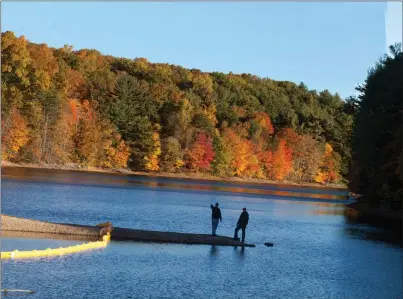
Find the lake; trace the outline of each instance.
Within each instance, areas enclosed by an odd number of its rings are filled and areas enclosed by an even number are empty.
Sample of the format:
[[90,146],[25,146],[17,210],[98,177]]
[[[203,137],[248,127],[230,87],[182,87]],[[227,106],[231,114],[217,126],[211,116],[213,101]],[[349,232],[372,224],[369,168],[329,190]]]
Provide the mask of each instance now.
[[[31,289],[38,292],[28,298],[353,298],[402,298],[403,251],[391,232],[351,221],[345,216],[344,207],[346,191],[320,188],[306,188],[277,185],[265,186],[249,184],[181,180],[92,173],[16,168],[3,168],[2,173],[2,213],[41,220],[95,225],[110,220],[115,226],[153,230],[199,233],[211,233],[211,204],[219,201],[224,220],[218,227],[217,234],[231,236],[243,206],[249,210],[250,219],[246,234],[246,242],[256,244],[256,248],[238,248],[201,245],[156,244],[112,241],[105,249],[59,257],[30,260],[2,260],[2,288]],[[2,251],[15,250],[41,249],[79,244],[83,241],[2,237]],[[264,247],[263,242],[273,242],[275,247]]]

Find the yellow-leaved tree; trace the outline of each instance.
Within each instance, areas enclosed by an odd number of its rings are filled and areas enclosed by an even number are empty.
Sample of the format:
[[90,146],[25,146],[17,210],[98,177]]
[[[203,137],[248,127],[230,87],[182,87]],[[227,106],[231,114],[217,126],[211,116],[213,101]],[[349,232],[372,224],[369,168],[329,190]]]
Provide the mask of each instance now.
[[161,153],[161,144],[159,134],[158,132],[154,132],[153,135],[154,147],[151,153],[144,158],[146,163],[145,162],[145,166],[146,170],[153,171],[158,171],[160,167],[159,166],[159,157]]
[[29,138],[29,131],[25,121],[17,108],[12,108],[9,117],[5,120],[2,119],[2,160],[10,160],[17,157],[19,150],[28,142]]
[[324,184],[328,183],[335,182],[338,180],[337,169],[338,164],[337,161],[337,157],[336,157],[332,147],[329,143],[326,143],[325,148],[323,159],[316,176],[315,179],[316,182]]

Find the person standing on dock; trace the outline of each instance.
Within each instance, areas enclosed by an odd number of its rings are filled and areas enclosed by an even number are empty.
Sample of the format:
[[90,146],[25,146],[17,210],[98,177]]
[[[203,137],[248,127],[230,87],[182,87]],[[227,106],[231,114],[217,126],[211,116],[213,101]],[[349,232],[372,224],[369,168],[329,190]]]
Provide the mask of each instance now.
[[218,202],[217,204],[216,202],[215,206],[211,205],[212,213],[212,236],[216,236],[216,230],[218,226],[220,220],[222,223],[222,217]]
[[238,232],[241,228],[242,230],[242,241],[240,242],[244,243],[245,237],[245,233],[246,227],[248,223],[249,219],[249,215],[245,208],[243,208],[243,212],[241,214],[237,223],[237,227],[236,227],[234,236],[234,240],[239,240],[238,237]]

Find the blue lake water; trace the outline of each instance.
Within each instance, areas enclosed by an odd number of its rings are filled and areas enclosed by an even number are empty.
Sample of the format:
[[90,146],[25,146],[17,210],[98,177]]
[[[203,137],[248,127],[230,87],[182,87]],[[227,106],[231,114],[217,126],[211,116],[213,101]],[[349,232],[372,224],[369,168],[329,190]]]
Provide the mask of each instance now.
[[[389,232],[363,224],[351,222],[345,217],[343,201],[332,198],[342,195],[340,190],[298,188],[298,193],[324,194],[330,195],[322,202],[316,197],[312,201],[299,197],[286,187],[280,191],[291,192],[289,197],[272,194],[240,194],[238,190],[249,186],[222,184],[228,188],[239,188],[230,194],[215,189],[204,182],[191,183],[179,180],[163,182],[173,187],[160,185],[153,179],[66,172],[30,170],[2,172],[2,213],[41,220],[94,225],[101,222],[112,221],[115,226],[154,230],[200,233],[211,233],[210,203],[220,202],[224,221],[218,226],[218,234],[231,236],[242,208],[246,207],[251,215],[246,234],[246,242],[256,244],[256,248],[238,248],[201,245],[153,244],[129,242],[112,242],[104,249],[60,257],[29,260],[2,260],[2,288],[31,289],[37,292],[28,298],[355,298],[402,298],[403,251]],[[37,239],[2,237],[2,251],[14,250],[42,249],[80,243],[84,241]],[[263,242],[273,242],[275,247],[264,247]],[[206,186],[200,191],[199,184]],[[126,183],[135,180],[136,184]]]

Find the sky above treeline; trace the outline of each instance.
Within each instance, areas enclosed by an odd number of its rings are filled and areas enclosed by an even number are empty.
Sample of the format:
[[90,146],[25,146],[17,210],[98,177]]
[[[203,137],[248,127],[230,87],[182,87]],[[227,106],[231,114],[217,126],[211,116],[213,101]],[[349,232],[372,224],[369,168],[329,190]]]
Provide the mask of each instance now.
[[89,48],[98,50],[104,54],[128,58],[143,57],[153,62],[174,64],[209,72],[214,71],[252,74],[273,79],[306,83],[310,89],[322,90],[327,89],[333,93],[337,92],[344,98],[356,94],[355,86],[364,82],[368,70],[384,54],[389,43],[399,38],[399,23],[394,20],[400,16],[388,9],[388,3],[319,3],[315,2],[299,3],[240,3],[234,2],[210,3],[181,3],[93,2],[35,3],[2,3],[2,31],[12,30],[17,35],[24,35],[29,40],[36,43],[45,43],[53,47],[61,47],[66,44],[71,45],[76,49]]

